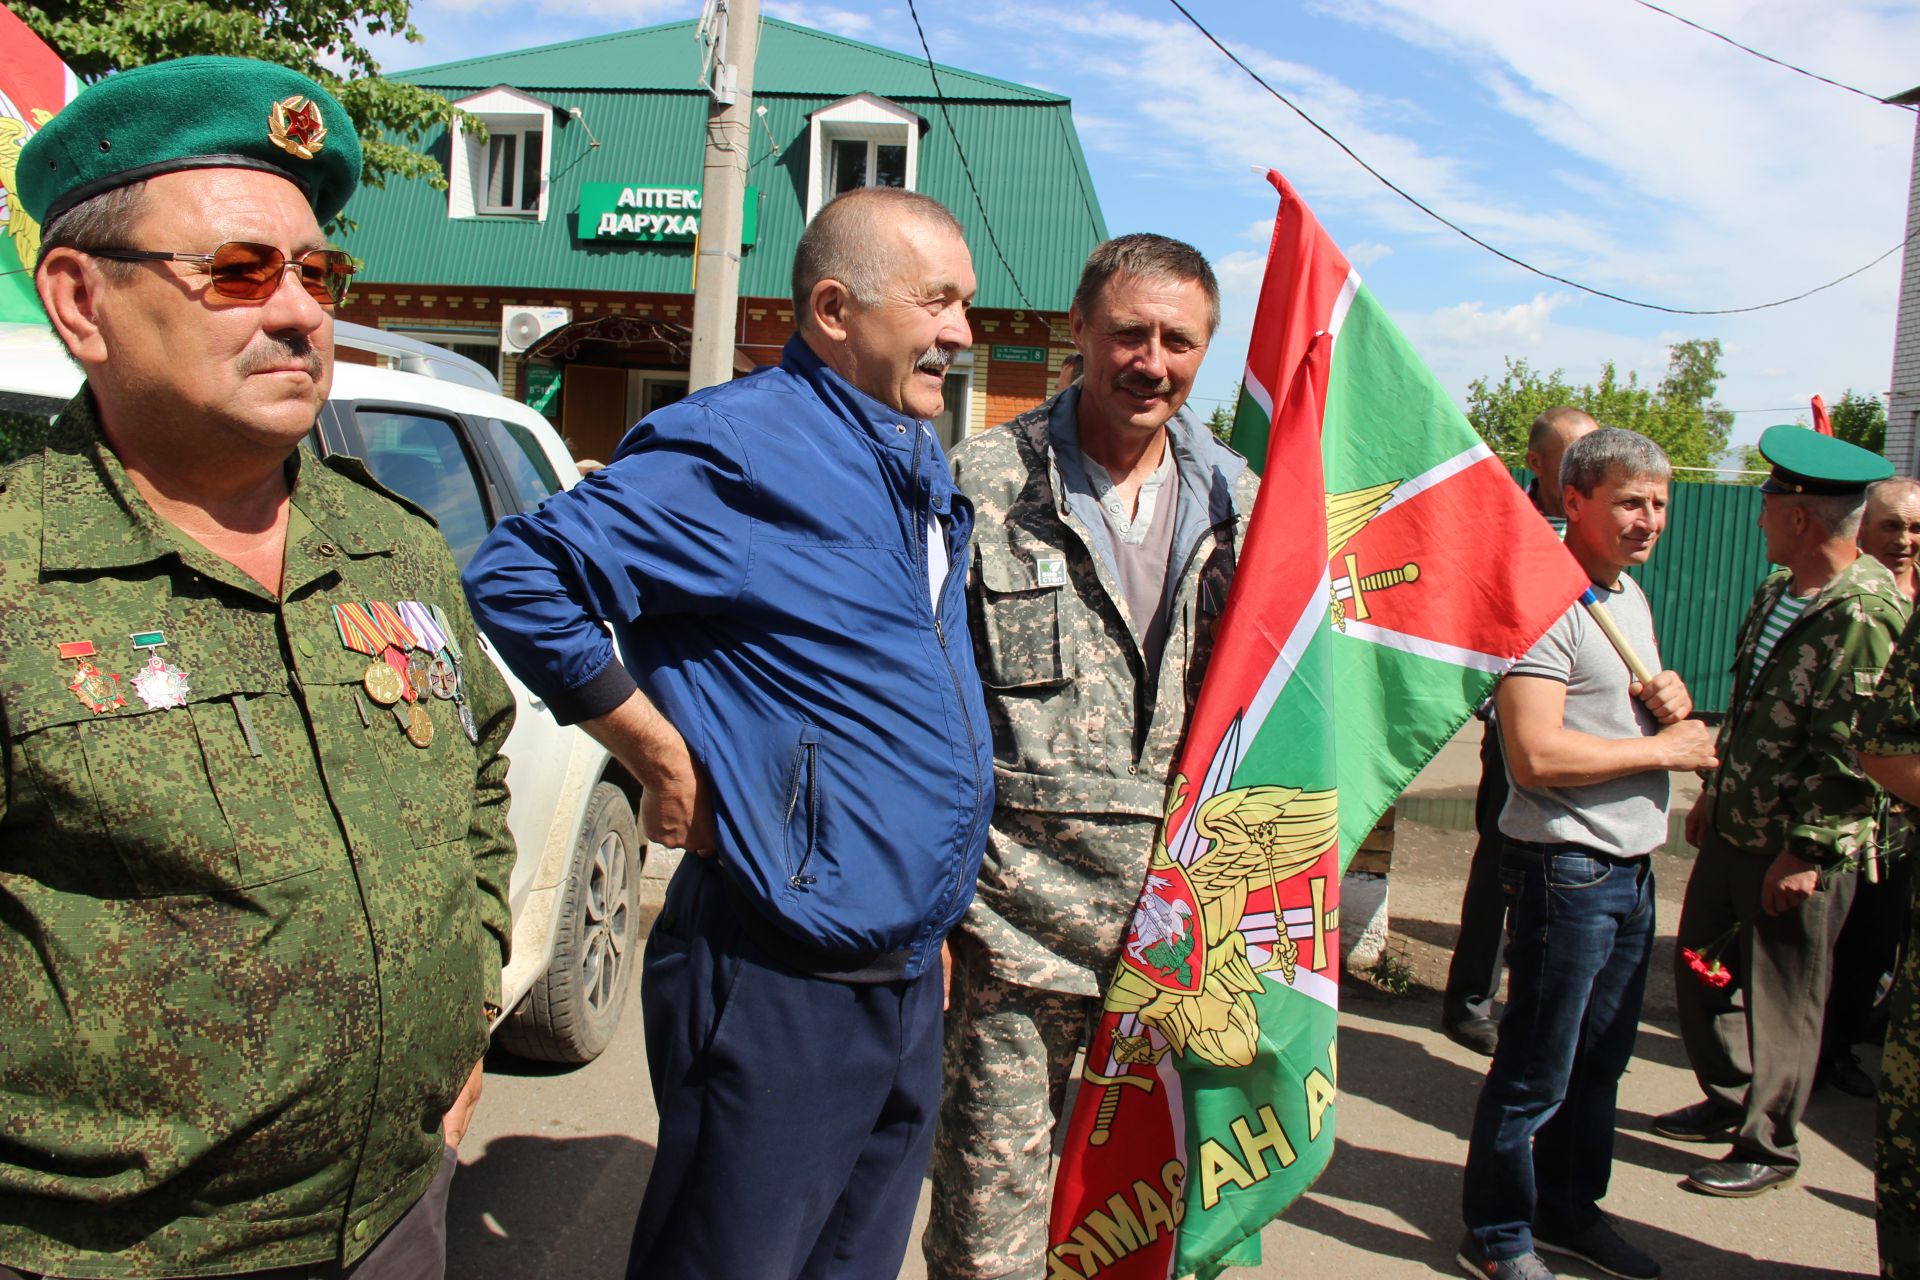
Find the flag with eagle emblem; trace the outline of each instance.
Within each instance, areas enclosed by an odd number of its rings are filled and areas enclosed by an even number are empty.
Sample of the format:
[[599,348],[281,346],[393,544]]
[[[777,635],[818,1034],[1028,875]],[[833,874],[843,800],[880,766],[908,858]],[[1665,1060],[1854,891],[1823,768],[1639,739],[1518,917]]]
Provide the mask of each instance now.
[[1055,1183],[1047,1279],[1167,1280],[1257,1262],[1259,1230],[1312,1184],[1331,1156],[1337,1095],[1338,889],[1345,863],[1394,798],[1485,697],[1494,682],[1587,587],[1585,575],[1422,362],[1285,179],[1268,173],[1281,199],[1235,424],[1234,445],[1262,470],[1262,485],[1212,659],[1167,796],[1166,818],[1086,1062]]

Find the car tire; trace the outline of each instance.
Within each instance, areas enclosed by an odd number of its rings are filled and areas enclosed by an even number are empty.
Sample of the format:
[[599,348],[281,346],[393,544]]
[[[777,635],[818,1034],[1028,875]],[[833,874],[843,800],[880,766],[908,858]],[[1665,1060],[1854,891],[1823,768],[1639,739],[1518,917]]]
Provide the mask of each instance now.
[[519,1056],[540,1061],[570,1064],[588,1063],[605,1049],[618,1025],[639,953],[638,886],[644,853],[633,812],[621,789],[603,780],[594,787],[571,858],[558,921],[555,947],[547,970],[495,1033],[498,1045]]

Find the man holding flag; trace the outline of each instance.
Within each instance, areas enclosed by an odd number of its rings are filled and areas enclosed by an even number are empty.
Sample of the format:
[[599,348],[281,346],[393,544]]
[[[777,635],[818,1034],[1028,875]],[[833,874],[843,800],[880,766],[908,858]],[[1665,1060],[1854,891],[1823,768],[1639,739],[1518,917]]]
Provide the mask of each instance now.
[[1162,1280],[1256,1262],[1260,1228],[1310,1185],[1332,1156],[1336,1100],[1340,870],[1383,810],[1508,668],[1587,586],[1587,580],[1282,177],[1268,174],[1282,197],[1236,418],[1235,449],[1264,465],[1259,501],[1237,555],[1236,589],[1216,624],[1205,683],[1192,703],[1143,884],[1093,1036],[1055,1182],[1045,1276]]
[[[1243,460],[1180,412],[1219,320],[1218,286],[1206,259],[1186,243],[1141,233],[1100,244],[1088,258],[1069,314],[1073,338],[1086,360],[1083,377],[1040,407],[957,447],[952,458],[958,486],[976,503],[975,557],[968,583],[976,647],[993,731],[997,801],[974,907],[953,936],[954,976],[947,1030],[946,1076],[925,1249],[931,1278],[1039,1276],[1044,1266],[1053,1131],[1073,1065],[1123,943],[1163,812],[1167,776],[1210,653],[1214,623],[1227,595],[1257,483]],[[1158,946],[1193,945],[1181,916],[1170,908]]]
[[[1690,718],[1692,701],[1676,672],[1664,671],[1641,684],[1587,608],[1574,604],[1542,637],[1501,683],[1495,699],[1512,787],[1501,818],[1500,878],[1510,900],[1509,996],[1496,1052],[1476,1110],[1466,1167],[1463,1214],[1468,1229],[1457,1258],[1467,1274],[1500,1280],[1537,1280],[1550,1274],[1533,1249],[1570,1254],[1626,1280],[1656,1280],[1659,1263],[1619,1237],[1597,1207],[1609,1184],[1618,1080],[1632,1055],[1654,934],[1654,887],[1650,853],[1666,840],[1670,773],[1713,766],[1713,735]],[[1671,465],[1656,444],[1632,431],[1600,428],[1571,445],[1559,473],[1566,515],[1566,546],[1595,584],[1595,595],[1631,649],[1657,670],[1658,654],[1647,599],[1625,569],[1647,562],[1665,526]]]

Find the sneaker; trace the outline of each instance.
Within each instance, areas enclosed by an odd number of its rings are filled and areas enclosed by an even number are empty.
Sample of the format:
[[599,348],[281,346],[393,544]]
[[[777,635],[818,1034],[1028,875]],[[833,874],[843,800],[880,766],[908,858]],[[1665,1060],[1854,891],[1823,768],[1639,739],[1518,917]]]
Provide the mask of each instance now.
[[1492,1259],[1486,1256],[1469,1232],[1464,1236],[1457,1252],[1456,1261],[1463,1272],[1480,1280],[1555,1280],[1554,1275],[1534,1252],[1530,1252],[1508,1258]]
[[1533,1232],[1534,1243],[1538,1249],[1579,1259],[1611,1275],[1627,1280],[1657,1280],[1663,1271],[1657,1261],[1621,1237],[1603,1215],[1582,1230],[1570,1232],[1561,1231],[1556,1225],[1536,1226]]

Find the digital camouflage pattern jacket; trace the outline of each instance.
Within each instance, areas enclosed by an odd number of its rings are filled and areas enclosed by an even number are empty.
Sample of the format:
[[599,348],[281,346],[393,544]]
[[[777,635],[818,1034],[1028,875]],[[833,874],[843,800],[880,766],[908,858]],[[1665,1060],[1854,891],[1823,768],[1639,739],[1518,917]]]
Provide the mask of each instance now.
[[[296,452],[281,599],[159,518],[100,439],[86,390],[51,427],[48,447],[0,471],[0,1156],[0,1265],[69,1277],[220,1275],[358,1257],[419,1198],[441,1163],[440,1120],[487,1044],[482,1001],[495,1001],[509,939],[506,762],[499,752],[513,717],[507,690],[476,641],[449,550],[431,523],[379,491],[357,461]],[[422,750],[360,688],[370,659],[342,646],[330,607],[337,602],[437,603],[451,622],[479,744],[468,741],[452,702],[430,699],[431,743]],[[185,705],[147,706],[149,652],[186,675]],[[98,711],[74,693],[81,659],[60,657],[60,645],[92,644]],[[162,632],[158,650],[135,648],[140,633]]]
[[1791,578],[1787,570],[1776,570],[1761,583],[1737,637],[1731,705],[1717,741],[1720,764],[1707,781],[1715,830],[1732,845],[1757,856],[1773,857],[1783,850],[1826,868],[1851,863],[1864,853],[1873,837],[1880,790],[1859,771],[1853,754],[1859,743],[1858,718],[1871,701],[1896,639],[1908,619],[1909,605],[1888,570],[1873,557],[1862,555],[1824,587],[1780,639],[1756,677],[1749,659],[1766,619]]
[[954,448],[955,481],[976,506],[974,552],[968,579],[970,622],[992,728],[997,801],[974,904],[959,930],[998,978],[1025,986],[1091,996],[1105,989],[1137,899],[1164,806],[1166,785],[1212,648],[1214,625],[1225,603],[1258,484],[1247,463],[1182,414],[1169,423],[1179,488],[1167,597],[1168,627],[1158,671],[1147,670],[1113,565],[1109,530],[1082,468],[1077,442],[1078,388]]

